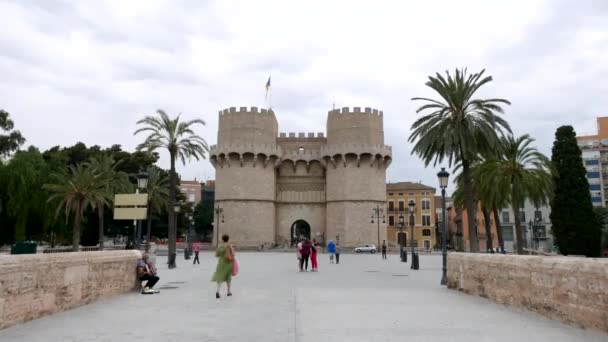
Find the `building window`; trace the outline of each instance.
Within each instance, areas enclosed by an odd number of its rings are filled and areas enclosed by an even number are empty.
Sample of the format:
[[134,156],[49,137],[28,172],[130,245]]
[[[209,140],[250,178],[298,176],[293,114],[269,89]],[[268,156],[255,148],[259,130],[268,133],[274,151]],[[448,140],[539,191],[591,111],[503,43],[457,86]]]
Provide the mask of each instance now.
[[389,218],[389,226],[394,226],[394,216],[390,215]]
[[423,229],[422,233],[424,237],[425,236],[431,236],[431,230],[429,229]]
[[505,223],[510,223],[510,216],[508,211],[503,211],[502,214],[502,222]]
[[424,210],[430,210],[430,200],[427,199],[423,199],[421,202],[422,208]]
[[403,196],[403,193],[398,193],[399,196]]
[[394,210],[394,201],[389,201],[388,204],[388,208],[389,212],[393,212]]
[[395,194],[391,192],[388,193],[389,196],[393,196]]
[[409,192],[408,194],[409,196],[413,196],[416,195],[412,192]]
[[401,213],[402,212],[405,210],[404,207],[404,201],[399,201],[398,205],[398,209]]
[[431,225],[430,220],[431,222],[431,216],[429,215],[422,215],[422,225],[425,226],[429,226]]
[[543,218],[542,217],[542,211],[538,210],[536,210],[534,214],[535,218],[536,221],[541,222],[542,222]]
[[188,199],[189,202],[194,202],[195,200],[195,195],[193,194],[189,194]]

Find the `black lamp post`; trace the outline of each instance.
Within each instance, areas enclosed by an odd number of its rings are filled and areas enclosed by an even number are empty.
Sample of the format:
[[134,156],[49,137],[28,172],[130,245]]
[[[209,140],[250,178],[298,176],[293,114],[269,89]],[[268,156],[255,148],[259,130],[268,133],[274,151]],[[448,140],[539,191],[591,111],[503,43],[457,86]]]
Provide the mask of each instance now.
[[411,234],[410,243],[412,256],[411,269],[416,270],[420,269],[419,268],[419,261],[418,256],[415,250],[414,243],[414,230],[415,220],[414,216],[415,210],[415,203],[412,199],[408,203],[409,210],[410,216],[410,222]]
[[404,252],[403,244],[404,240],[403,237],[404,217],[402,212],[400,212],[399,219],[399,240],[400,254],[400,258],[401,262],[407,262],[407,253]]
[[[177,232],[177,229],[178,215],[181,209],[181,203],[179,202],[175,202],[173,206],[174,216],[174,221],[173,223],[175,226]],[[176,266],[176,255],[177,251],[170,253],[168,263],[169,268],[175,268]]]
[[383,210],[378,204],[377,207],[372,209],[373,213],[371,219],[371,223],[373,224],[374,223],[374,219],[376,219],[377,225],[377,238],[378,240],[376,248],[380,248],[380,218],[382,218],[382,224],[386,223],[385,219],[385,215],[383,214]]
[[218,205],[214,210],[215,211],[215,215],[217,219],[216,232],[216,249],[219,245],[219,236],[220,220],[221,218],[221,222],[224,223],[224,219],[223,208]]
[[[136,193],[143,192],[146,188],[147,190],[148,179],[149,177],[147,173],[143,171],[140,171],[137,175],[137,185]],[[140,248],[141,238],[141,220],[137,220],[137,226],[135,244],[135,248],[138,249]],[[103,247],[101,242],[100,240],[100,246]],[[149,241],[149,236],[148,239]]]
[[445,199],[446,189],[448,185],[449,173],[443,167],[437,175],[441,189],[442,197],[442,255],[442,272],[441,285],[447,285],[447,235],[446,222],[448,218],[446,216],[446,204]]

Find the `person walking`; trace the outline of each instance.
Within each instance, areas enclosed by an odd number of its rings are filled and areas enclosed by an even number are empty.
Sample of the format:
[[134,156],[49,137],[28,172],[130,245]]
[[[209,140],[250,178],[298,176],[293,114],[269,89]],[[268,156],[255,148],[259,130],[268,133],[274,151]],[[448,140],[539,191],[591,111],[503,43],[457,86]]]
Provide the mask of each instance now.
[[335,246],[335,250],[336,264],[339,264],[341,248],[339,244],[337,243]]
[[300,266],[300,272],[306,271],[307,273],[308,269],[308,263],[309,257],[311,253],[312,246],[309,240],[305,238],[303,242],[302,243],[302,247],[300,253],[301,253]]
[[198,241],[193,244],[193,249],[195,257],[194,256],[193,264],[197,263],[200,264],[199,257],[199,253],[201,248],[200,241],[199,243]]
[[336,246],[332,239],[331,241],[330,239],[329,245],[328,243],[327,250],[328,250],[330,263],[332,264],[334,263],[335,247]]
[[317,240],[313,239],[311,249],[311,258],[312,268],[312,272],[317,272],[318,270],[318,264],[317,255],[318,257],[319,244],[315,241]]
[[382,257],[382,259],[387,259],[387,247],[386,242],[387,241],[383,240],[383,243],[381,247]]
[[223,241],[222,245],[217,248],[215,256],[219,259],[216,268],[214,275],[213,273],[212,281],[217,283],[216,298],[220,299],[220,292],[221,284],[225,282],[227,285],[227,296],[232,296],[231,289],[231,284],[233,267],[232,263],[234,259],[235,255],[234,248],[229,242],[229,235],[222,235],[222,241]]

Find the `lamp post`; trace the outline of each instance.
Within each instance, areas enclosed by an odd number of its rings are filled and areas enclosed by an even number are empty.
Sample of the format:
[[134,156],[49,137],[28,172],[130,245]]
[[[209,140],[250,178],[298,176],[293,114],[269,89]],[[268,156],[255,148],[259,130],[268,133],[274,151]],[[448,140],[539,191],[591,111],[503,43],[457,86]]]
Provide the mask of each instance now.
[[[181,203],[179,202],[175,202],[173,206],[173,210],[175,214],[174,217],[174,224],[177,232],[177,229],[178,215],[181,209]],[[170,253],[168,262],[169,268],[173,268],[176,267],[176,253],[178,251],[176,251],[172,253]]]
[[188,214],[188,228],[186,236],[186,247],[184,251],[184,256],[185,260],[189,260],[191,256],[192,252],[192,248],[191,247],[192,244],[191,239],[191,234],[192,222],[193,218],[192,214]]
[[404,219],[403,212],[400,212],[399,219],[399,238],[400,258],[401,262],[407,262],[407,253],[404,252],[403,243],[404,242],[403,235]]
[[[147,173],[143,171],[140,171],[137,175],[137,185],[136,194],[139,194],[139,190],[143,191],[147,188],[148,180],[149,177]],[[135,243],[135,248],[138,249],[140,248],[141,238],[141,227],[142,221],[138,219],[137,224]],[[100,240],[100,244],[102,243]],[[148,239],[149,241],[149,236]]]
[[385,219],[385,215],[383,214],[383,210],[378,204],[376,208],[372,208],[373,212],[372,214],[371,221],[372,225],[374,223],[374,219],[376,219],[377,225],[377,247],[375,248],[380,248],[380,218],[382,218],[382,224],[386,223]]
[[419,261],[418,256],[415,250],[414,243],[414,230],[415,220],[414,216],[415,210],[415,203],[412,199],[408,203],[409,210],[410,216],[410,222],[411,234],[410,243],[412,256],[411,269],[416,270],[420,269],[419,268]]
[[449,173],[443,167],[437,175],[441,189],[442,199],[442,257],[442,272],[441,285],[447,285],[447,234],[446,223],[447,219],[446,214],[446,204],[445,199],[446,189],[448,185]]
[[219,237],[220,219],[220,215],[221,217],[221,222],[224,223],[224,219],[223,208],[218,205],[214,210],[215,211],[215,215],[217,219],[216,232],[216,249],[219,245]]

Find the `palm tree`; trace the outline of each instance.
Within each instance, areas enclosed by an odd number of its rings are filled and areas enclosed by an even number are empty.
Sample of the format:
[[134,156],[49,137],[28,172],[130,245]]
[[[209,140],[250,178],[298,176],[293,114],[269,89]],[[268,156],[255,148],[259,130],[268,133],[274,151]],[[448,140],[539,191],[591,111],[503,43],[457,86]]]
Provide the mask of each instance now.
[[[468,217],[474,217],[474,198],[471,169],[471,164],[479,155],[492,150],[498,145],[499,137],[505,131],[510,132],[510,128],[507,122],[497,114],[505,113],[501,105],[510,105],[509,101],[500,98],[482,99],[473,98],[476,92],[484,85],[492,81],[492,76],[483,77],[485,70],[469,75],[466,69],[462,70],[456,69],[454,76],[447,71],[445,77],[437,73],[435,77],[430,76],[426,84],[440,96],[440,100],[416,97],[414,101],[420,100],[427,102],[417,109],[417,113],[430,112],[414,122],[411,128],[412,131],[408,142],[415,142],[412,152],[422,158],[427,167],[432,161],[435,166],[447,158],[450,168],[454,162],[460,162],[462,166],[464,199]],[[478,251],[478,244],[474,221],[469,219],[468,226],[471,250]]]
[[170,190],[168,177],[164,174],[160,168],[152,165],[147,168],[146,171],[148,175],[148,180],[146,192],[148,195],[147,235],[146,252],[149,252],[151,233],[152,218],[155,214],[159,214],[164,211],[169,209],[169,194]]
[[110,155],[103,155],[91,158],[89,162],[85,164],[95,175],[99,177],[103,190],[103,200],[99,200],[92,204],[97,208],[99,227],[99,249],[103,251],[104,245],[104,216],[106,204],[112,204],[114,195],[116,192],[130,193],[132,187],[127,173],[115,170],[118,165]]
[[503,155],[498,159],[490,160],[480,166],[476,171],[474,176],[484,188],[494,187],[497,191],[509,194],[509,200],[514,215],[517,249],[518,254],[523,254],[524,238],[519,213],[526,200],[530,200],[537,206],[546,204],[552,195],[553,187],[551,175],[551,167],[549,159],[531,145],[535,140],[526,134],[515,139],[513,136],[501,137]]
[[82,164],[69,167],[67,174],[54,174],[51,176],[55,179],[54,183],[44,185],[43,188],[49,191],[51,194],[48,200],[50,202],[58,199],[59,201],[55,215],[57,217],[63,208],[66,218],[66,223],[72,213],[74,217],[73,236],[73,251],[79,251],[81,224],[84,212],[89,207],[95,208],[96,203],[103,203],[107,205],[105,190],[103,186],[103,179],[99,176],[94,174],[92,169]]
[[[138,145],[137,149],[152,152],[158,149],[167,149],[170,156],[170,182],[169,195],[171,208],[176,202],[177,175],[175,171],[175,163],[178,157],[184,166],[186,160],[194,157],[196,160],[205,159],[205,153],[209,150],[206,141],[201,137],[195,134],[191,127],[197,124],[205,125],[204,121],[200,119],[185,121],[180,121],[180,114],[175,118],[170,118],[163,110],[159,109],[156,116],[146,116],[136,123],[143,126],[135,131],[134,135],[143,132],[148,132],[150,133],[144,142]],[[176,239],[176,224],[174,221],[174,214],[173,210],[168,210],[168,221],[169,230],[168,234],[169,242],[169,267],[175,267]]]

